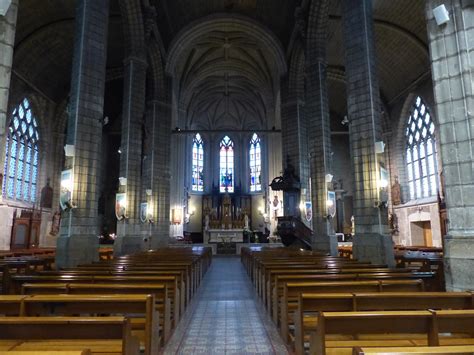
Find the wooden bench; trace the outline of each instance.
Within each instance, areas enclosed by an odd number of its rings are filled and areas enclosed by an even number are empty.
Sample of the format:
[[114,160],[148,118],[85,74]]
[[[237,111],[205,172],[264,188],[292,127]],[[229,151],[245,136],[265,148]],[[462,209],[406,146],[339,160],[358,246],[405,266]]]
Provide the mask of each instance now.
[[367,354],[376,355],[408,355],[413,354],[422,355],[441,354],[445,355],[447,354],[470,355],[474,354],[474,345],[467,345],[463,346],[450,346],[428,347],[382,347],[376,348],[362,347],[364,348],[358,347],[354,348],[353,355],[363,355]]
[[159,313],[159,319],[160,328],[163,332],[163,343],[167,342],[171,334],[170,302],[167,296],[167,287],[162,284],[145,284],[141,285],[137,284],[132,285],[128,284],[80,284],[66,283],[62,284],[58,283],[36,283],[34,284],[24,284],[21,292],[27,295],[52,295],[61,294],[84,295],[97,294],[108,295],[122,295],[145,294],[152,294],[155,298],[155,308]]
[[20,293],[22,289],[22,285],[25,283],[31,284],[32,283],[72,283],[77,284],[81,283],[86,284],[105,284],[109,283],[114,284],[164,284],[167,288],[167,294],[171,301],[171,315],[174,327],[176,326],[180,316],[181,303],[183,300],[180,296],[180,292],[177,278],[173,276],[117,276],[83,275],[46,276],[40,275],[14,275],[11,277],[12,287],[13,285],[11,293]]
[[[279,298],[283,297],[284,287],[283,287],[285,283],[307,282],[330,281],[354,281],[387,280],[423,280],[423,289],[427,289],[426,285],[427,281],[425,280],[430,280],[434,278],[434,273],[413,273],[409,272],[405,273],[371,273],[357,273],[317,274],[305,275],[307,274],[299,275],[275,275],[274,284],[271,296],[266,302],[269,304],[275,305]],[[275,320],[277,318],[277,314],[276,311],[273,315]],[[272,307],[267,307],[271,312]]]
[[[424,311],[390,311],[368,312],[319,312],[317,326],[310,336],[310,354],[325,355],[328,348],[335,348],[339,354],[352,354],[353,347],[377,347],[390,346],[386,340],[395,339],[403,343],[407,341],[411,342],[411,346],[417,345],[413,339],[419,342],[423,342],[429,346],[452,345],[474,345],[474,310],[428,310]],[[441,334],[445,336],[449,344],[442,344],[443,340]],[[349,338],[341,341],[341,335]],[[331,338],[331,335],[336,335],[336,338]]]
[[[0,355],[51,355],[51,351],[17,351],[14,350],[10,351],[0,351]],[[91,355],[91,354],[90,350],[86,349],[88,350],[68,351],[54,351],[54,355]]]
[[160,333],[159,322],[159,311],[156,309],[154,296],[145,294],[141,295],[36,295],[29,297],[24,297],[21,302],[21,311],[20,316],[92,316],[98,315],[103,316],[109,316],[118,314],[129,317],[132,325],[133,334],[138,336],[144,346],[144,353],[147,355],[157,354],[160,348],[160,344],[163,340]]
[[278,311],[280,330],[281,336],[285,342],[289,342],[289,327],[290,321],[293,321],[292,313],[297,310],[299,295],[303,293],[336,293],[347,292],[348,289],[354,292],[416,292],[423,291],[423,282],[420,280],[375,280],[373,281],[350,281],[328,282],[312,282],[284,283],[284,289],[283,296],[277,300],[274,309]]
[[474,309],[474,293],[465,292],[385,292],[383,293],[336,293],[320,294],[304,293],[299,295],[297,310],[294,315],[295,333],[295,350],[298,355],[304,353],[304,337],[307,332],[316,330],[317,324],[317,313],[324,311],[336,311],[340,312],[363,311],[406,310],[447,309]]
[[[16,339],[17,343],[12,350],[24,351],[39,350],[45,351],[64,350],[82,350],[86,347],[93,353],[102,352],[104,343],[108,344],[107,352],[128,355],[139,355],[139,343],[137,338],[132,335],[130,321],[123,317],[8,317],[0,318],[0,339],[10,341]],[[75,349],[67,345],[70,340],[74,345]]]

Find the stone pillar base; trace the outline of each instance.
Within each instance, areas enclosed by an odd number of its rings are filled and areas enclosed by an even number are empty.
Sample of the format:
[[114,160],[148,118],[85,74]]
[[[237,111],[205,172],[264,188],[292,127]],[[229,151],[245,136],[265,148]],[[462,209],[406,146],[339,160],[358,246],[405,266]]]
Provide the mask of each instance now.
[[465,291],[474,289],[474,236],[452,236],[448,235],[445,237],[444,250],[444,270],[446,285],[446,291]]
[[61,236],[57,239],[56,250],[56,259],[55,263],[57,269],[69,267],[74,267],[80,264],[85,264],[97,261],[99,260],[99,240],[96,236],[78,235],[74,235],[70,236]]
[[390,267],[395,267],[394,248],[391,236],[373,233],[368,234],[354,236],[353,249],[353,257],[358,260],[364,262],[370,262],[376,264],[384,264]]
[[318,251],[326,253],[328,253],[332,256],[337,256],[338,254],[338,241],[336,235],[330,235],[326,236],[319,236],[314,239],[313,244],[313,249],[314,251]]
[[147,242],[148,237],[144,237],[140,235],[135,236],[119,236],[114,242],[114,256],[120,256],[127,255],[143,251],[148,248],[148,240]]

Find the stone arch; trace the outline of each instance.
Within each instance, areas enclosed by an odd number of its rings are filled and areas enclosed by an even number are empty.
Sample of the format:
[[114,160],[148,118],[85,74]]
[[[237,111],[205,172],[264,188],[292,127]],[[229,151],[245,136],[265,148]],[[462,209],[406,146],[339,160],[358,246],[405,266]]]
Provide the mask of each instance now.
[[142,59],[145,55],[145,34],[142,10],[140,0],[119,0],[119,3],[123,20],[123,27],[125,43],[128,50],[126,56],[134,56]]

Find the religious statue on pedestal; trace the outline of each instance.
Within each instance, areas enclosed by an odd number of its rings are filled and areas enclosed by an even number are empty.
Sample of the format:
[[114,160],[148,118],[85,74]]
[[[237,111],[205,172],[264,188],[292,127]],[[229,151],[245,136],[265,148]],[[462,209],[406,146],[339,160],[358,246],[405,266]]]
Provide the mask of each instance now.
[[391,191],[392,203],[394,206],[399,205],[402,203],[401,198],[401,188],[400,184],[398,180],[398,176],[395,176],[395,181],[391,188]]

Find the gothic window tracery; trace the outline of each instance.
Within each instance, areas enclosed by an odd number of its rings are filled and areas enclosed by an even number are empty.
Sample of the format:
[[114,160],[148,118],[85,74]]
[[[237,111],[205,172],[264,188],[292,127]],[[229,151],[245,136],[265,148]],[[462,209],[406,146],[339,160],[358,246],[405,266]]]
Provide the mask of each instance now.
[[222,193],[227,192],[231,193],[234,192],[234,144],[232,140],[226,135],[220,142],[220,170],[219,168],[220,192]]
[[31,109],[30,102],[25,97],[20,104],[13,111],[11,117],[6,142],[4,172],[2,191],[2,195],[8,199],[36,203],[39,155],[38,143],[39,137],[37,121]]
[[423,198],[436,195],[438,191],[438,170],[437,153],[435,131],[435,125],[428,109],[422,98],[418,96],[415,101],[413,108],[407,122],[406,131],[406,161],[408,182],[411,200],[416,199]]
[[251,139],[250,144],[249,155],[250,177],[250,192],[257,192],[261,191],[262,187],[261,182],[261,143],[260,139],[256,133],[254,133]]
[[193,139],[192,152],[192,191],[203,192],[204,190],[204,146],[203,141],[200,134],[198,132]]

